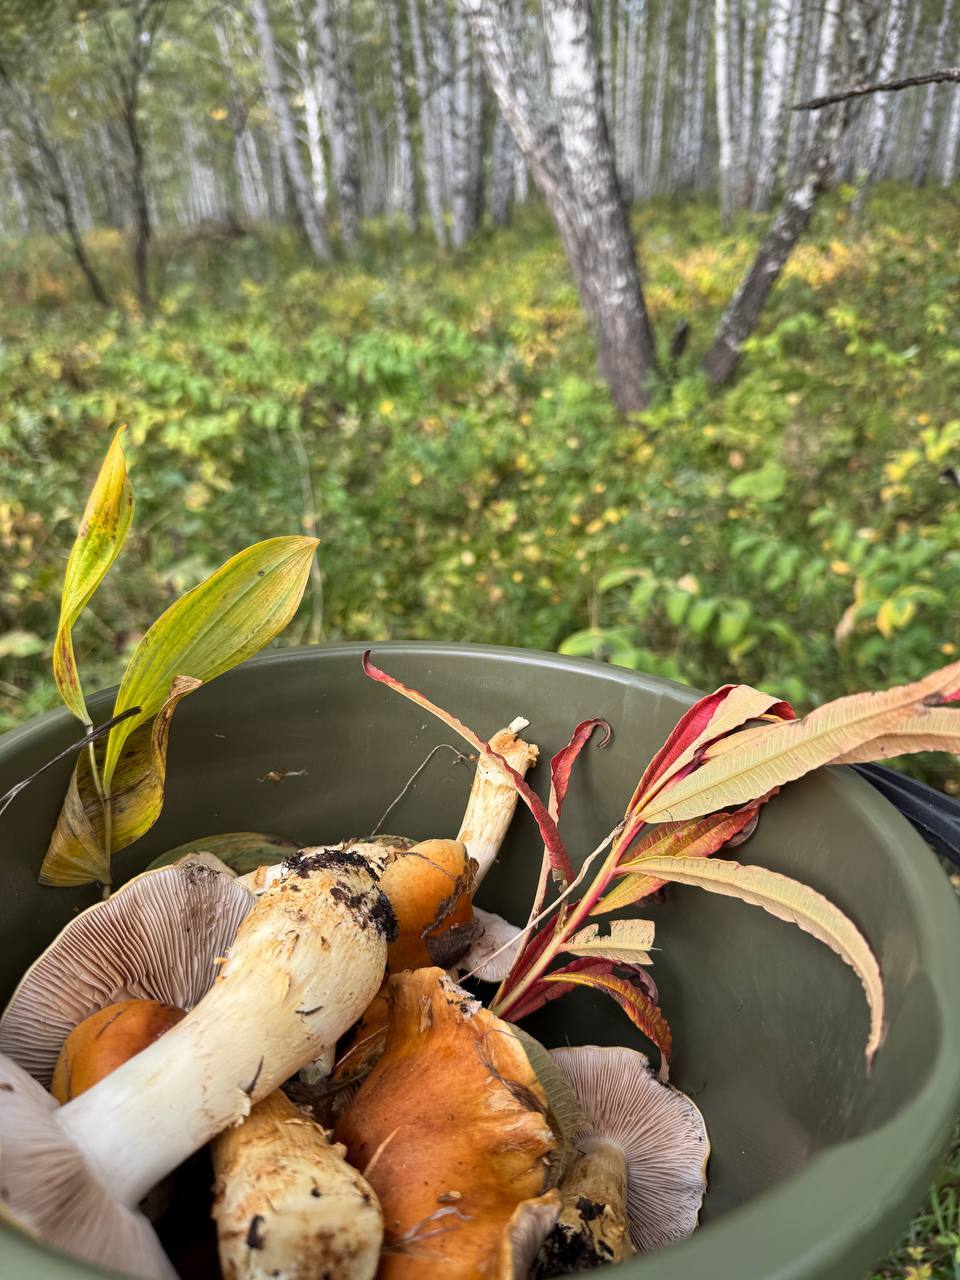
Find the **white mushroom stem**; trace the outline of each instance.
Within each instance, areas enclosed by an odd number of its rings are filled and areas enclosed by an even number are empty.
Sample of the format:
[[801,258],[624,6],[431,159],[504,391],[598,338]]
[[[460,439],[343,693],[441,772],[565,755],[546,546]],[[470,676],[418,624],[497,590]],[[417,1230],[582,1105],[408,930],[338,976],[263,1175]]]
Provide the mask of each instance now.
[[[578,1142],[580,1152],[567,1171],[558,1187],[562,1206],[552,1239],[562,1246],[562,1240],[578,1238],[582,1256],[593,1256],[596,1265],[619,1262],[633,1255],[627,1212],[628,1166],[620,1146],[598,1137],[584,1136]],[[560,1258],[568,1257],[569,1253],[561,1247]],[[549,1265],[550,1244],[548,1240],[546,1261]]]
[[257,1105],[240,1128],[224,1130],[212,1146],[216,1184],[215,1217],[223,1280],[252,1280],[281,1275],[287,1280],[321,1280],[324,1276],[347,1280],[371,1280],[377,1271],[383,1234],[383,1217],[377,1197],[363,1177],[345,1161],[343,1145],[331,1143],[323,1129],[308,1118],[279,1090]]
[[386,935],[392,915],[368,864],[322,850],[312,859],[307,850],[298,867],[264,894],[242,924],[216,984],[180,1024],[56,1114],[59,1125],[118,1201],[132,1206],[165,1175],[227,1126],[240,1122],[255,1103],[324,1050],[355,1022],[380,987],[385,965]]
[[[478,759],[475,777],[457,839],[466,845],[468,854],[479,864],[475,884],[480,883],[496,859],[514,814],[518,799],[517,790],[497,767],[482,756]],[[520,716],[489,739],[489,745],[522,777],[538,760],[539,748],[517,736],[530,723]]]

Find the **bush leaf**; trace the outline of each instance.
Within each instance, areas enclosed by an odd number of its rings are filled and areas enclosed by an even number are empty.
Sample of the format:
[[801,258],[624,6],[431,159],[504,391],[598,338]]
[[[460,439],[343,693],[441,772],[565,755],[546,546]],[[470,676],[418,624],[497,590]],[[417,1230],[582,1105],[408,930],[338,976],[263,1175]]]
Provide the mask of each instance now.
[[592,924],[574,934],[566,944],[564,950],[575,956],[592,956],[617,962],[646,965],[653,964],[649,951],[653,944],[655,933],[655,922],[644,920],[621,920],[611,922],[608,935],[599,935],[599,925]]
[[115,703],[115,715],[135,705],[141,708],[139,715],[118,725],[111,733],[104,754],[103,790],[110,794],[113,775],[128,737],[159,711],[175,678],[181,674],[206,683],[256,653],[284,629],[296,611],[304,592],[318,539],[299,536],[269,538],[233,556],[203,582],[171,605],[143,636],[127,666]]
[[766,730],[746,730],[743,748],[737,751],[735,743],[724,742],[722,751],[706,761],[663,789],[637,811],[648,822],[662,822],[690,818],[749,801],[820,766],[842,759],[866,742],[895,735],[901,725],[929,718],[938,707],[930,705],[954,691],[960,681],[960,663],[954,663],[915,683],[881,692],[851,695],[826,704],[800,719],[775,723]]
[[99,586],[123,545],[133,516],[134,500],[132,487],[128,479],[121,440],[122,426],[114,436],[88,500],[66,568],[62,593],[60,614],[53,655],[53,672],[60,694],[69,710],[86,725],[91,723],[83,695],[73,647],[72,629],[84,608]]
[[870,1011],[871,1023],[865,1054],[869,1066],[881,1042],[884,1028],[884,991],[879,965],[867,942],[853,923],[827,898],[807,885],[762,867],[727,861],[686,858],[651,858],[643,861],[647,874],[669,881],[698,887],[707,891],[736,898],[750,905],[758,906],[780,919],[796,925],[834,950],[855,972],[863,985]]
[[[200,680],[179,676],[173,683],[167,699],[151,723],[142,725],[129,739],[113,780],[111,852],[124,849],[152,827],[162,811],[170,721],[181,699],[200,685]],[[39,881],[46,885],[71,886],[110,881],[110,860],[105,845],[103,803],[92,779],[89,755],[85,752],[78,757],[59,818],[40,870]]]

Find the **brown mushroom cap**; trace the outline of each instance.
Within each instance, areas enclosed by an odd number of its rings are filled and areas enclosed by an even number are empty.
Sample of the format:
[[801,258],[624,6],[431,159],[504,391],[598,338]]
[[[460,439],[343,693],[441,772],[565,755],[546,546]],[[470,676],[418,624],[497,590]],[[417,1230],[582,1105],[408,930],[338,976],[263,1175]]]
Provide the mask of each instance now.
[[574,1137],[583,1150],[589,1149],[590,1138],[599,1138],[620,1148],[628,1165],[627,1208],[632,1242],[639,1251],[653,1249],[682,1239],[695,1229],[706,1188],[705,1167],[711,1151],[703,1116],[687,1095],[659,1081],[644,1054],[627,1048],[589,1046],[551,1050],[551,1056],[570,1081],[590,1128]]
[[184,1010],[153,1000],[121,1001],[92,1014],[74,1028],[64,1041],[54,1069],[50,1092],[61,1104],[82,1093],[150,1044],[184,1017]]
[[392,973],[441,963],[431,952],[429,943],[453,928],[461,928],[473,921],[472,894],[475,868],[470,863],[465,845],[460,842],[446,839],[430,839],[418,843],[408,850],[400,852],[386,868],[381,879],[381,888],[389,900],[397,918],[398,936],[388,949],[388,969]]
[[389,1019],[385,1052],[336,1126],[335,1137],[346,1144],[351,1162],[362,1170],[380,1198],[390,1248],[381,1263],[380,1280],[457,1280],[497,1274],[504,1236],[519,1205],[547,1191],[548,1159],[556,1145],[546,1117],[547,1099],[520,1043],[510,1029],[437,968],[395,974],[388,983]]
[[217,977],[217,964],[232,943],[241,922],[255,903],[254,897],[232,876],[220,874],[204,864],[189,860],[137,876],[107,900],[91,907],[72,920],[25,974],[0,1019],[0,1050],[49,1088],[60,1049],[70,1032],[92,1013],[124,1000],[153,1000],[186,1010],[198,1003]]

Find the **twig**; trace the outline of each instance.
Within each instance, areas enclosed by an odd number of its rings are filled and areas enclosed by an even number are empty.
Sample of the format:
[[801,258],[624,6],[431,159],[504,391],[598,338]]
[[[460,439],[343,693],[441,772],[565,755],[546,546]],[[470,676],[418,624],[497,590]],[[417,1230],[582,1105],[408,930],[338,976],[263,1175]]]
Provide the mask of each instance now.
[[847,100],[879,92],[892,92],[911,87],[935,83],[950,82],[960,84],[960,66],[956,67],[936,69],[929,72],[903,78],[845,88],[824,96],[803,101],[792,105],[791,110],[795,111],[808,110],[817,110]]
[[369,834],[367,839],[372,839],[380,832],[388,816],[397,805],[405,796],[419,776],[424,770],[437,752],[443,749],[451,750],[458,762],[468,763],[474,758],[464,754],[450,744],[442,742],[432,749],[408,779],[401,790],[384,811],[375,827]]
[[17,783],[0,798],[0,817],[4,813],[16,796],[45,771],[69,755],[82,749],[106,734],[117,724],[140,712],[141,707],[133,707],[114,717],[86,734],[80,739],[67,747],[43,765],[27,778]]

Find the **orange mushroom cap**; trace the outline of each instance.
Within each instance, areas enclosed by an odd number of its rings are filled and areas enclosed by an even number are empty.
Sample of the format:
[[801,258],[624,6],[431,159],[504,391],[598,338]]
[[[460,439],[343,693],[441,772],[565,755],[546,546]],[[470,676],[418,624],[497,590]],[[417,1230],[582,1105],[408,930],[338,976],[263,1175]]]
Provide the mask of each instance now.
[[185,1016],[185,1010],[154,1000],[128,1000],[109,1005],[86,1018],[73,1029],[64,1041],[54,1069],[51,1092],[61,1105],[80,1095],[156,1040]]
[[388,949],[388,970],[392,973],[439,964],[446,966],[454,961],[441,957],[429,944],[455,930],[463,936],[466,950],[474,936],[468,931],[473,920],[472,897],[475,867],[462,842],[445,839],[431,839],[420,842],[408,850],[400,852],[384,871],[380,884],[397,917],[398,936]]
[[546,1117],[547,1099],[523,1049],[509,1025],[496,1018],[437,968],[425,968],[392,976],[387,985],[389,1012],[385,1052],[334,1129],[337,1140],[346,1143],[349,1158],[374,1187],[383,1208],[388,1249],[381,1262],[380,1280],[453,1280],[501,1275],[504,1237],[519,1205],[547,1191],[549,1158],[557,1143]]

